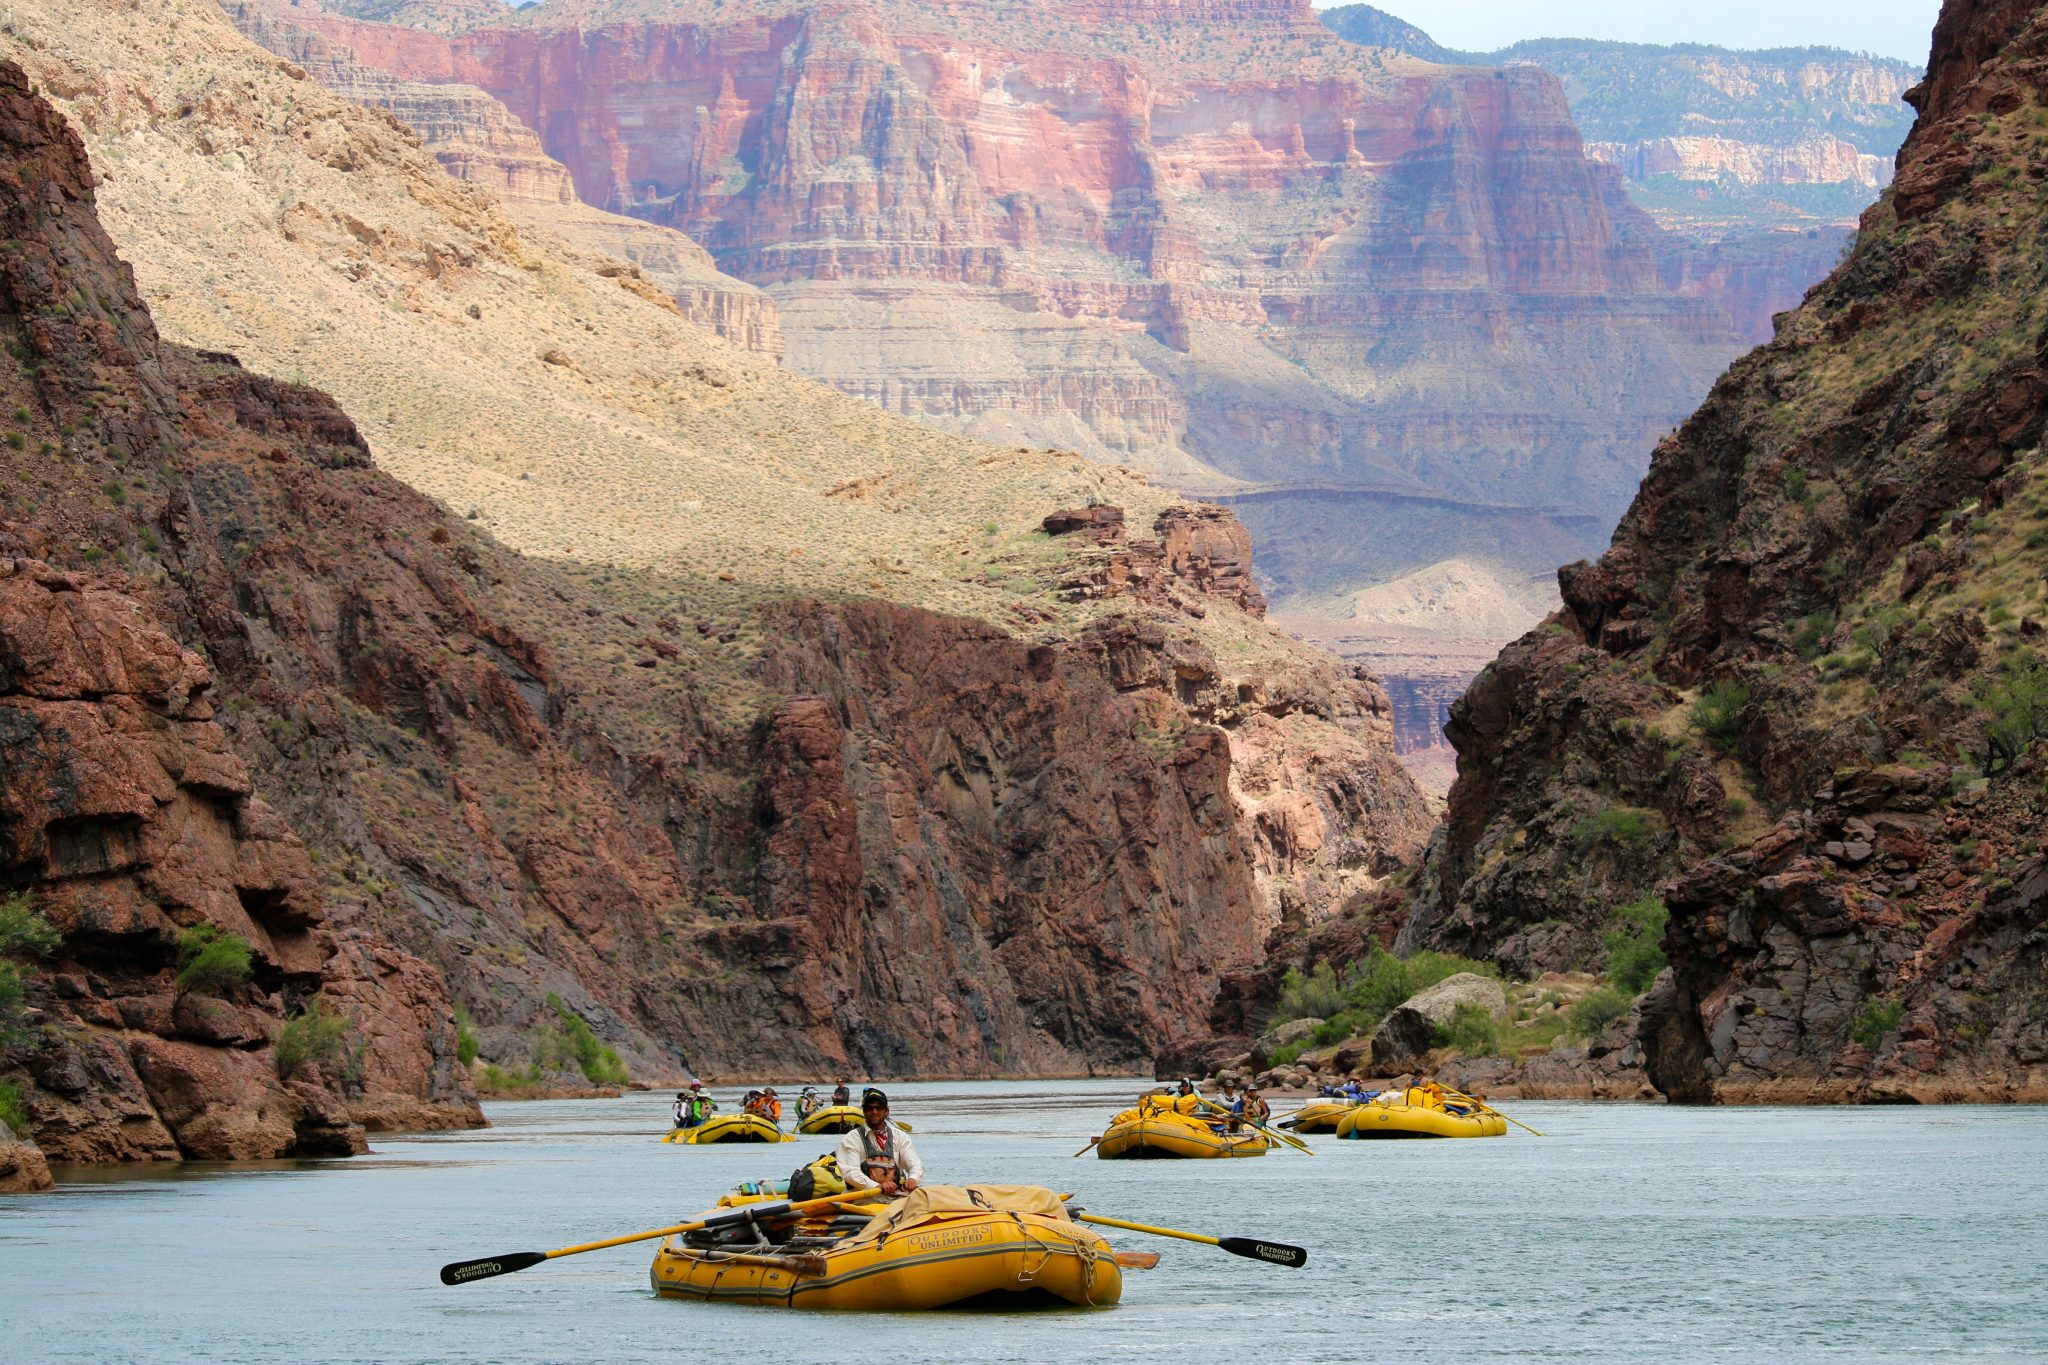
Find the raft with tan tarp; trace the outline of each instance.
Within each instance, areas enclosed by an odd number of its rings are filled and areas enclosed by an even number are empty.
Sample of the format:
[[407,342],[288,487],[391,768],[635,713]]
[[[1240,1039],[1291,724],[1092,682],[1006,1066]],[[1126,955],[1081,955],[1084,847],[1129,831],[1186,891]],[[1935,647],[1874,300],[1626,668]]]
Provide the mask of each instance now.
[[746,1113],[714,1114],[699,1126],[674,1129],[662,1142],[690,1145],[702,1145],[722,1143],[775,1143],[796,1141],[794,1135],[783,1133],[773,1121],[761,1115]]
[[1334,1133],[1342,1120],[1356,1108],[1360,1100],[1327,1098],[1310,1099],[1299,1109],[1275,1125],[1299,1133]]
[[1115,1115],[1095,1148],[1101,1159],[1256,1157],[1266,1155],[1271,1143],[1265,1136],[1248,1128],[1230,1133],[1220,1119],[1206,1119],[1161,1099]]
[[[1507,1123],[1500,1115],[1489,1112],[1456,1114],[1432,1103],[1386,1102],[1375,1100],[1358,1106],[1341,1120],[1336,1131],[1338,1138],[1366,1140],[1424,1138],[1491,1137],[1506,1135]],[[1422,1092],[1410,1091],[1407,1095],[1416,1096]]]
[[877,1211],[863,1223],[827,1212],[787,1227],[731,1225],[664,1239],[649,1270],[653,1289],[660,1296],[811,1309],[913,1311],[981,1302],[1010,1309],[1045,1304],[1105,1307],[1119,1302],[1122,1271],[1106,1238],[1072,1221],[1058,1195],[1039,1186],[925,1186]]

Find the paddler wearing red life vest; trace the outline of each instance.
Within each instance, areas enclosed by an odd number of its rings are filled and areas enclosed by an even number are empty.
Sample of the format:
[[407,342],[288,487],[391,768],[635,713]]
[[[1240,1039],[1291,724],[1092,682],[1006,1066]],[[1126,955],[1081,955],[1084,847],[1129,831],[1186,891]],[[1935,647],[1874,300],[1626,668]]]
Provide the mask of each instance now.
[[883,1091],[869,1087],[862,1096],[863,1125],[844,1134],[837,1150],[837,1165],[850,1189],[875,1189],[887,1198],[916,1190],[926,1174],[908,1131],[888,1120],[889,1102]]

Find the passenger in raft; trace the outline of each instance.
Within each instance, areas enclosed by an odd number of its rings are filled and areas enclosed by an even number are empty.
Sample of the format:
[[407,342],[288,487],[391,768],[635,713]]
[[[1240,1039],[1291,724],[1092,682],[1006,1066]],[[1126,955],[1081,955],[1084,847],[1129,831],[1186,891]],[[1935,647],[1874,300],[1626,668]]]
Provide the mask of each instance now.
[[715,1102],[703,1093],[701,1081],[691,1080],[687,1093],[678,1094],[676,1106],[676,1127],[685,1129],[700,1126],[709,1118],[716,1108]]
[[837,1082],[835,1087],[831,1094],[831,1104],[837,1108],[852,1104],[848,1082],[842,1077]]
[[870,1088],[863,1093],[862,1105],[865,1124],[844,1134],[836,1151],[837,1163],[850,1189],[874,1189],[884,1196],[892,1198],[916,1190],[924,1179],[925,1171],[909,1132],[889,1120],[889,1101],[880,1089]]
[[1263,1125],[1270,1117],[1270,1106],[1261,1098],[1258,1089],[1248,1086],[1235,1112],[1235,1116],[1252,1125]]
[[814,1086],[804,1086],[797,1107],[797,1117],[800,1124],[824,1105]]

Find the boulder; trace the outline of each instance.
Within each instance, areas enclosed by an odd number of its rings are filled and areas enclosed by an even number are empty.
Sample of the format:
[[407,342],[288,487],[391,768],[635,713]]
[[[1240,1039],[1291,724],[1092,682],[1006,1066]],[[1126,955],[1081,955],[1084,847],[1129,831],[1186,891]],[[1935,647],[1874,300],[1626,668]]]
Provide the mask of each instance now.
[[1459,973],[1413,996],[1385,1017],[1373,1036],[1371,1056],[1374,1067],[1384,1073],[1405,1070],[1419,1064],[1433,1046],[1436,1030],[1449,1021],[1460,1004],[1477,1006],[1497,1020],[1507,1016],[1506,994],[1499,981],[1473,973]]
[[1251,1057],[1255,1069],[1269,1065],[1274,1055],[1281,1049],[1306,1042],[1324,1022],[1321,1018],[1300,1018],[1273,1026],[1259,1036],[1251,1050]]
[[0,1121],[0,1195],[38,1192],[53,1188],[54,1184],[43,1154],[36,1146],[19,1139],[4,1121]]

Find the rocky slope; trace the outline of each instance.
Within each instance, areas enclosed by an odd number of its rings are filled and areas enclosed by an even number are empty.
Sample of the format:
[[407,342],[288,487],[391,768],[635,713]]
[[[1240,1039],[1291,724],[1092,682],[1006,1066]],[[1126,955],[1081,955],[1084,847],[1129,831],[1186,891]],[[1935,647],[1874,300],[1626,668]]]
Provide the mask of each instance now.
[[[1419,849],[1428,815],[1392,757],[1385,692],[1262,625],[1242,527],[1067,455],[979,446],[897,421],[706,335],[626,265],[512,221],[480,185],[454,183],[414,136],[247,43],[217,14],[142,4],[120,11],[50,1],[17,7],[15,48],[80,129],[104,177],[100,203],[165,331],[331,387],[364,417],[361,434],[313,395],[269,384],[320,418],[331,451],[312,461],[256,446],[179,494],[124,488],[113,511],[98,465],[71,476],[37,463],[34,521],[114,528],[55,540],[55,558],[122,554],[146,576],[177,516],[218,560],[205,608],[180,613],[219,669],[231,742],[314,853],[323,883],[443,971],[493,1061],[518,1067],[558,1031],[548,991],[644,1077],[739,1071],[1036,1072],[1131,1066],[1199,1025],[1220,973],[1254,960],[1271,928],[1318,919]],[[210,395],[257,382],[219,356],[192,358]],[[457,519],[380,471],[397,471],[474,512]]]
[[[160,345],[92,211],[91,178],[77,142],[14,66],[0,65],[0,341],[0,396],[10,413],[0,470],[0,774],[0,887],[32,892],[32,904],[64,937],[36,970],[19,1039],[0,1042],[0,1072],[20,1094],[37,1141],[50,1159],[79,1161],[332,1155],[364,1150],[363,1128],[436,1127],[481,1121],[457,1052],[451,1005],[439,974],[395,944],[377,920],[327,896],[301,839],[260,795],[217,707],[217,674],[170,632],[247,653],[248,643],[208,631],[232,613],[194,483],[231,498],[240,466],[361,460],[345,420],[315,399]],[[251,946],[253,976],[214,995],[174,988],[180,933],[205,927],[238,935]],[[350,1023],[349,1052],[282,1078],[275,1045],[285,1019],[315,999]],[[158,552],[141,572],[114,571],[107,555],[133,569],[144,543]]]
[[1855,218],[1891,180],[1893,157],[1912,119],[1901,97],[1919,73],[1905,63],[1827,48],[1737,51],[1701,45],[1661,46],[1572,39],[1532,39],[1495,52],[1469,53],[1446,50],[1419,29],[1369,5],[1353,5],[1322,11],[1323,22],[1350,41],[1404,52],[1428,61],[1498,67],[1533,66],[1559,77],[1589,155],[1620,169],[1633,201],[1672,233],[1662,249],[1664,279],[1677,292],[1710,300],[1733,320],[1743,338],[1757,345],[1770,340],[1772,315],[1791,307],[1836,264]]
[[1644,1004],[1642,1038],[1650,1075],[1665,1093],[1685,1100],[2022,1099],[2048,1096],[2041,734],[2048,733],[2048,680],[2042,662],[2048,494],[2039,441],[2048,422],[2048,340],[2038,312],[2048,254],[2039,206],[2048,185],[2048,10],[2034,4],[1949,0],[1892,192],[1866,215],[1855,252],[1761,350],[1738,364],[1701,411],[1665,444],[1606,556],[1561,574],[1565,610],[1502,654],[1452,712],[1460,773],[1404,938],[1489,954],[1519,968],[1591,964],[1612,907],[1655,889],[1668,901],[1670,974]]
[[1521,578],[1597,547],[1640,475],[1640,453],[1694,404],[1740,343],[1714,308],[1675,293],[1659,273],[1653,224],[1629,206],[1614,172],[1586,160],[1557,83],[1535,70],[1451,70],[1338,42],[1299,0],[1242,3],[826,4],[800,0],[561,0],[440,32],[349,19],[365,6],[248,0],[404,82],[473,85],[501,101],[570,172],[585,203],[687,231],[728,272],[762,286],[777,302],[791,367],[891,410],[1004,443],[1060,446],[1232,499],[1255,530],[1268,589],[1291,607],[1349,619],[1353,593],[1465,554]]

